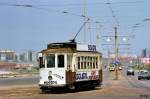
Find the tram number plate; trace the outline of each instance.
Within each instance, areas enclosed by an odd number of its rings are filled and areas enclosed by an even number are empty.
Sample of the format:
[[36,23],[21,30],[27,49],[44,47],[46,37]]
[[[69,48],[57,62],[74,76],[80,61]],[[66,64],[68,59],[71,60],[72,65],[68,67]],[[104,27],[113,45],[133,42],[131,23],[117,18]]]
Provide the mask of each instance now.
[[57,81],[48,81],[50,82],[45,82],[45,84],[50,85],[58,84],[57,83]]

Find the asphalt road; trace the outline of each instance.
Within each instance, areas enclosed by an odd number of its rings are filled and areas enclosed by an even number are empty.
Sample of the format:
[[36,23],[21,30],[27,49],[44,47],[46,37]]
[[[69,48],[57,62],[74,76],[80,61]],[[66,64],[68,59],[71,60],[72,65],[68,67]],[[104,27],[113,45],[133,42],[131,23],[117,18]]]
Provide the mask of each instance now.
[[[115,76],[115,72],[109,72],[106,68],[103,73],[104,74],[103,78],[104,78],[103,84],[101,88],[91,89],[83,89],[79,91],[75,91],[69,92],[71,91],[65,91],[61,89],[55,92],[41,93],[39,89],[37,84],[38,82],[38,77],[28,77],[14,78],[0,79],[0,87],[2,86],[6,86],[11,88],[5,89],[0,89],[0,99],[7,98],[12,99],[10,98],[21,99],[19,98],[26,99],[150,99],[150,81],[145,80],[139,81],[136,76],[126,76],[126,74],[123,70],[119,72],[119,78],[118,80],[114,80]],[[15,86],[20,86],[18,87],[13,87],[12,89],[13,84]]]
[[38,84],[38,81],[39,77],[37,76],[28,76],[24,77],[18,77],[4,78],[0,78],[0,87],[3,86],[10,86],[10,87],[14,85],[29,85]]
[[134,88],[142,88],[146,89],[150,91],[150,80],[138,80],[138,74],[136,71],[134,76],[131,75],[129,76],[126,75],[126,70],[123,70],[122,72],[122,76],[123,75],[130,85],[131,86]]

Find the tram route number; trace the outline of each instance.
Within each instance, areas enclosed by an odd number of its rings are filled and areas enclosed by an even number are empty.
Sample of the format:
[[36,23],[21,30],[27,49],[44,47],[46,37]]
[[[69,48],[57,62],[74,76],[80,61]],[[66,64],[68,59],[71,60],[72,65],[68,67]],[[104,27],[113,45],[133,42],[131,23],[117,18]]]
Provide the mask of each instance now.
[[43,82],[47,85],[52,85],[57,84],[57,81],[49,81],[47,82]]
[[96,51],[96,46],[94,45],[88,45],[88,50],[91,51]]

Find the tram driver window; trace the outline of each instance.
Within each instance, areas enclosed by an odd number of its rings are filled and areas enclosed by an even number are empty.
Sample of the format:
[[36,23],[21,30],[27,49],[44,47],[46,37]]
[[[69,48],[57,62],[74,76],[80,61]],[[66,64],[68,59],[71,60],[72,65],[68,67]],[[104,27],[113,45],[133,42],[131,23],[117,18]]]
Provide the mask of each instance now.
[[55,67],[55,55],[54,54],[50,54],[48,55],[47,56],[47,68],[51,68]]
[[64,67],[64,55],[58,55],[58,67]]

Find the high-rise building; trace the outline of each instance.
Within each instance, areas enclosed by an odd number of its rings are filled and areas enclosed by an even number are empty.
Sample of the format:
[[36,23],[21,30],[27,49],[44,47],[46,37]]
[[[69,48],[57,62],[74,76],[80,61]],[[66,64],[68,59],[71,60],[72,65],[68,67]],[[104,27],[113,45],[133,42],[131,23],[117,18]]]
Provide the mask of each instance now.
[[20,61],[25,62],[36,62],[37,60],[37,53],[34,51],[28,50],[27,52],[20,54]]
[[143,57],[148,58],[150,57],[150,49],[146,48],[142,50],[142,54],[141,57],[145,58]]

